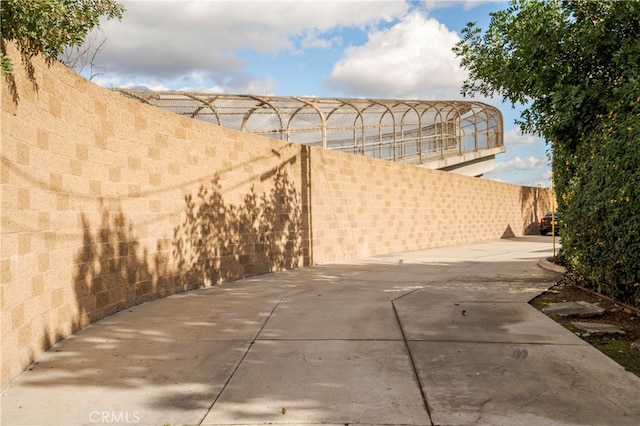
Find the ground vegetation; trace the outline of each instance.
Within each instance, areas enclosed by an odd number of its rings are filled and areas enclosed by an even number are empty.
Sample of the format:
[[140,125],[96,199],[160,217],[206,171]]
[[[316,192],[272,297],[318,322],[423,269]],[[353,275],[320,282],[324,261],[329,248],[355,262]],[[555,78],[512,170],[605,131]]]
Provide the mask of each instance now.
[[[588,318],[573,318],[547,314],[551,318],[599,350],[630,372],[640,377],[640,310],[617,303],[611,299],[589,290],[581,286],[581,281],[572,274],[566,274],[552,288],[532,300],[530,305],[543,312],[546,307],[557,303],[574,302],[586,302],[594,304],[604,309],[604,314]],[[589,333],[575,326],[575,321],[586,322],[592,322],[610,325],[618,327],[623,333]]]

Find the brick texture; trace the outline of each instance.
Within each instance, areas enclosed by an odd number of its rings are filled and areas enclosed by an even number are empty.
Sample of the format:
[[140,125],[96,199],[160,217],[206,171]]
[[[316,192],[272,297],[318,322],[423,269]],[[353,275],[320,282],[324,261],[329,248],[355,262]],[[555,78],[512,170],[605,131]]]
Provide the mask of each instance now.
[[[36,58],[37,93],[21,73],[21,65],[14,67],[21,101],[15,105],[2,79],[1,205],[0,265],[1,273],[2,388],[51,345],[92,322],[132,305],[183,291],[261,273],[338,260],[523,235],[532,231],[536,220],[550,208],[548,190],[517,186],[285,143],[199,122],[131,101],[87,81],[58,63],[49,67]],[[10,50],[16,65],[21,63],[15,52]]]

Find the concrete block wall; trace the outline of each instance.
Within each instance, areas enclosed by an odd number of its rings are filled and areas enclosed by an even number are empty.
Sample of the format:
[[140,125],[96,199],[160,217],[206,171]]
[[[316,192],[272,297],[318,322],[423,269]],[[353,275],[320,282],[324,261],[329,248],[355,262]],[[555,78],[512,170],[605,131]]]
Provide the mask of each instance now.
[[506,238],[537,233],[537,221],[551,208],[548,189],[525,187],[396,163],[390,163],[362,157],[326,151],[314,151],[311,161],[313,191],[310,202],[313,210],[313,260],[319,262],[422,249],[446,245],[456,245],[500,238]]
[[186,290],[265,272],[330,261],[521,235],[549,208],[549,195],[545,190],[515,186],[280,142],[199,122],[131,101],[89,82],[57,63],[49,67],[35,58],[37,92],[23,74],[16,51],[12,51],[20,100],[16,105],[2,81],[0,216],[2,228],[0,236],[1,384],[3,388],[45,349],[90,323],[132,305]]

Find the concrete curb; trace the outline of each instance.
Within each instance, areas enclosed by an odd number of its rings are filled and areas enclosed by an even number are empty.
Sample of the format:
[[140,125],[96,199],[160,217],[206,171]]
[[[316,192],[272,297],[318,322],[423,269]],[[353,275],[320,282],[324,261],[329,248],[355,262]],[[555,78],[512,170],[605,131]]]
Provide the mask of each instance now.
[[561,266],[548,261],[547,258],[542,258],[538,260],[537,264],[542,268],[551,271],[559,273],[565,273],[566,271],[566,267]]

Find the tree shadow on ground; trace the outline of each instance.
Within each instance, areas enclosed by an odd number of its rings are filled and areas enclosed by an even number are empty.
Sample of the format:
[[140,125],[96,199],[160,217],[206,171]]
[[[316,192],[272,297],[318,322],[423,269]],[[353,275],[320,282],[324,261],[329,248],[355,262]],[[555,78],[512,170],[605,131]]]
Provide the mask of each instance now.
[[[334,344],[309,328],[310,336],[273,335],[276,325],[268,329],[271,316],[288,314],[286,309],[279,311],[282,298],[315,304],[316,299],[339,301],[352,312],[341,312],[349,319],[359,317],[358,304],[365,291],[376,306],[393,301],[422,289],[455,302],[477,302],[472,292],[494,292],[513,279],[518,279],[517,294],[499,300],[523,300],[539,286],[544,287],[548,275],[533,263],[534,253],[516,261],[457,261],[449,256],[418,256],[408,253],[343,264],[317,266],[303,270],[285,272],[189,292],[133,308],[98,323],[59,346],[23,377],[21,391],[36,388],[43,398],[15,398],[34,424],[43,424],[43,417],[62,425],[66,414],[87,422],[95,410],[135,415],[145,424],[198,424],[213,404],[244,421],[269,421],[284,416],[276,411],[264,411],[266,407],[286,408],[291,423],[304,417],[318,423],[344,423],[351,421],[349,396],[358,393],[368,403],[379,397],[375,392],[367,394],[352,377],[375,368],[377,373],[369,376],[379,377],[379,358],[391,341],[378,342],[370,338],[378,328],[364,327],[364,334],[355,336],[358,343],[345,346],[344,336],[359,329],[355,326],[396,318],[392,315],[344,322],[343,335],[334,335]],[[397,382],[391,395],[400,395],[405,383],[415,383],[415,377],[406,374],[410,369],[402,367],[402,371],[384,370],[386,377],[397,379],[399,372],[407,377]],[[393,410],[389,418],[408,413],[399,410],[393,398],[377,408]],[[322,316],[308,319],[323,329],[327,321],[341,321]],[[66,410],[48,410],[51,404],[61,404],[74,399],[74,404]],[[357,349],[360,344],[379,348],[364,357]],[[343,362],[353,365],[355,373],[344,375]],[[94,397],[108,389],[109,398],[98,402]],[[416,387],[413,400],[420,409],[420,393]],[[397,346],[405,348],[401,333],[397,331]],[[327,388],[336,404],[327,404]],[[279,378],[275,380],[253,380],[258,376]],[[473,253],[476,259],[486,258],[483,253]],[[118,215],[111,215],[108,223],[114,223]],[[308,364],[309,360],[319,361],[323,364]],[[416,311],[410,305],[405,312]],[[294,346],[302,349],[289,351]]]

